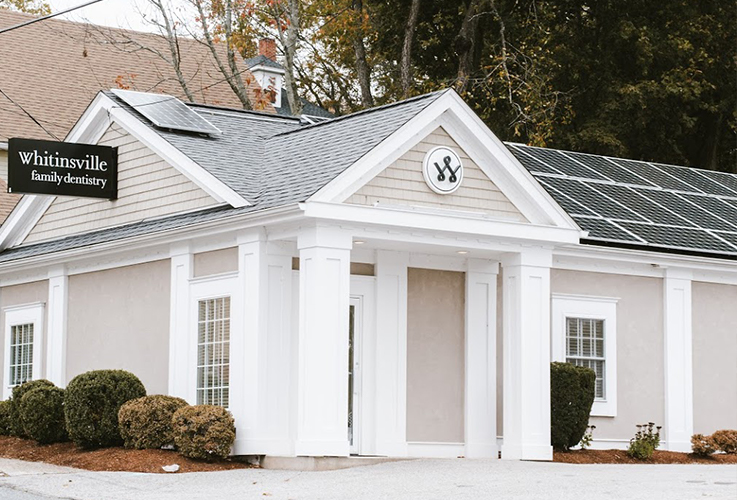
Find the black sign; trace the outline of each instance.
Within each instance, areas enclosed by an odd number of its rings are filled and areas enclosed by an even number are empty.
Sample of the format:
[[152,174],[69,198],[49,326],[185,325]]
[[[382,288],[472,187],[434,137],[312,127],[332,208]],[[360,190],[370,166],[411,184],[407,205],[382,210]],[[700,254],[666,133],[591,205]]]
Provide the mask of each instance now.
[[117,148],[95,145],[12,138],[9,140],[8,175],[8,192],[41,194],[112,199],[117,199]]

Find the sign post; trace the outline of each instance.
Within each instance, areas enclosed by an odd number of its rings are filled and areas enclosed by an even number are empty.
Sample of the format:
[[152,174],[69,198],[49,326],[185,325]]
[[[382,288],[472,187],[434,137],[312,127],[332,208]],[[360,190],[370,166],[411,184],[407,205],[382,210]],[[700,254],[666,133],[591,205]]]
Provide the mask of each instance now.
[[10,138],[8,145],[8,192],[30,194],[46,194],[50,195],[117,199],[117,178],[118,156],[117,148],[104,146],[26,139]]

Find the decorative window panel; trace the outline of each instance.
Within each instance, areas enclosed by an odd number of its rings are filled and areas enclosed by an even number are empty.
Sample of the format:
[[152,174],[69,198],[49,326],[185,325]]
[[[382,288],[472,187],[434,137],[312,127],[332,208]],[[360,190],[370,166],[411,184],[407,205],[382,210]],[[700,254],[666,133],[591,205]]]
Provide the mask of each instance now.
[[566,318],[566,362],[592,369],[596,374],[595,398],[602,399],[606,398],[605,389],[605,336],[604,320],[580,318]]
[[32,323],[17,325],[11,325],[10,330],[9,386],[13,387],[33,379],[33,361],[34,339],[34,324]]
[[198,303],[198,343],[197,366],[197,404],[207,404],[228,407],[229,403],[230,317],[230,297],[217,298],[201,300]]

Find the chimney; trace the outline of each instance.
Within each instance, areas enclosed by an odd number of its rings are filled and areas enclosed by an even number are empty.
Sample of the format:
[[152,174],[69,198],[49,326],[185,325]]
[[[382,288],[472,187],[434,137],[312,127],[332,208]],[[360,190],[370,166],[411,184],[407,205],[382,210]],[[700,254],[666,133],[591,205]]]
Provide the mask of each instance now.
[[264,38],[259,40],[259,55],[262,55],[273,61],[276,61],[276,43],[274,39],[268,38]]

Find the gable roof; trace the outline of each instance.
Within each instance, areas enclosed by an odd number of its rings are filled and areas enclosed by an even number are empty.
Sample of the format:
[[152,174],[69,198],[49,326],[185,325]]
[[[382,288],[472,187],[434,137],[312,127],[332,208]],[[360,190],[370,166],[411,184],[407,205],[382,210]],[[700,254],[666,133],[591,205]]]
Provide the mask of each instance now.
[[253,68],[257,66],[263,66],[271,68],[280,70],[284,73],[284,69],[282,65],[263,55],[264,54],[260,54],[254,57],[244,60],[244,63],[247,68]]
[[508,147],[522,164],[526,167],[554,198],[589,235],[583,241],[591,244],[733,258],[737,258],[737,175],[669,165],[533,147],[510,143]]

